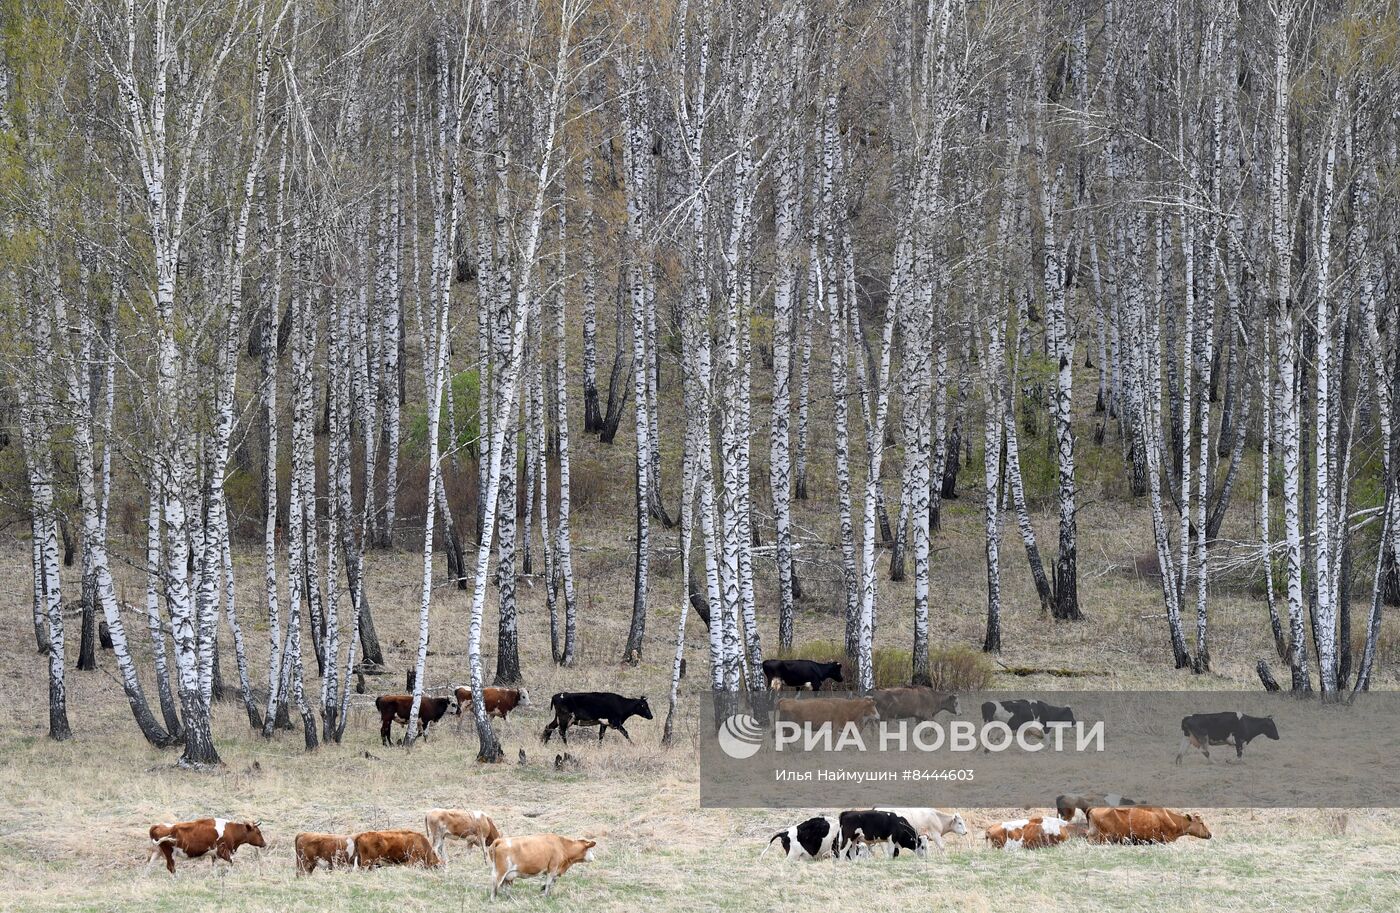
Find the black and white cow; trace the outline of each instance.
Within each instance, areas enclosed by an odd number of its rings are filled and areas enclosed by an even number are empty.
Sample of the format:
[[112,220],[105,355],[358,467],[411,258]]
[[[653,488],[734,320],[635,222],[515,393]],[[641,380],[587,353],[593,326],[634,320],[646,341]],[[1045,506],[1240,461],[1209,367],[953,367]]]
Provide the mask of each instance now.
[[817,860],[829,857],[837,860],[843,847],[841,825],[837,819],[830,817],[813,817],[801,823],[780,831],[773,835],[760,857],[761,859],[775,843],[781,843],[789,862],[805,858]]
[[617,729],[630,743],[630,736],[624,726],[625,722],[635,715],[650,721],[653,716],[646,697],[628,698],[611,692],[559,692],[552,697],[551,704],[555,717],[544,729],[541,737],[546,744],[556,728],[567,745],[567,730],[572,725],[599,725],[599,742],[609,728]]
[[1042,735],[1044,727],[1051,725],[1071,725],[1076,721],[1071,708],[1052,705],[1036,700],[1011,699],[1002,701],[986,701],[981,706],[982,716],[984,723],[1003,722],[1014,732],[1020,731],[1022,727],[1029,726],[1031,732],[1039,731]]
[[770,659],[763,662],[762,666],[765,679],[770,689],[775,690],[783,686],[798,690],[805,688],[813,691],[820,690],[825,681],[843,682],[841,662],[822,662],[807,660],[786,660]]
[[1261,734],[1272,740],[1279,740],[1277,727],[1271,716],[1256,717],[1234,712],[1221,712],[1188,715],[1182,719],[1181,726],[1183,735],[1175,762],[1178,766],[1189,748],[1199,748],[1210,761],[1209,746],[1231,744],[1235,747],[1238,759],[1242,759],[1244,746]]
[[850,859],[863,848],[875,843],[889,843],[893,848],[893,855],[897,857],[901,848],[910,850],[920,857],[926,857],[928,852],[928,838],[916,832],[913,826],[904,818],[891,812],[871,809],[843,811],[840,816],[841,838],[844,848],[844,858]]

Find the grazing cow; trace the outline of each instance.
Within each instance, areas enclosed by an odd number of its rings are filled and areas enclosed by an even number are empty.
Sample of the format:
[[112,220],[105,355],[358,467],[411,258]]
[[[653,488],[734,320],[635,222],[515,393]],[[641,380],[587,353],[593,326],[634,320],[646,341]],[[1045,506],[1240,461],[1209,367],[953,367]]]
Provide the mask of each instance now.
[[355,850],[355,840],[354,836],[324,833],[305,832],[297,834],[294,842],[297,876],[312,874],[320,862],[324,863],[328,869],[334,869],[336,865],[353,865],[356,859]]
[[426,867],[439,867],[441,862],[428,840],[422,833],[408,829],[391,829],[387,830],[362,832],[354,836],[355,854],[355,864],[357,868],[371,868],[383,865],[422,865]]
[[902,817],[890,812],[871,809],[843,811],[840,815],[841,837],[844,847],[845,858],[849,859],[861,848],[877,843],[890,843],[893,847],[893,856],[897,857],[901,848],[913,851],[920,857],[927,857],[928,838],[916,833],[912,825]]
[[1090,839],[1097,842],[1141,844],[1150,843],[1171,843],[1185,834],[1203,839],[1211,839],[1211,833],[1201,818],[1193,814],[1183,814],[1160,807],[1143,806],[1116,808],[1093,808],[1087,812]]
[[806,724],[814,728],[830,722],[835,732],[841,730],[850,722],[862,727],[881,718],[873,697],[863,697],[850,699],[826,698],[794,699],[790,698],[779,699],[776,703],[776,713],[778,720]]
[[823,662],[808,660],[786,660],[772,659],[763,661],[762,666],[766,682],[771,690],[777,690],[783,687],[799,690],[805,689],[814,691],[822,689],[824,681],[843,682],[841,662]]
[[780,831],[772,836],[760,857],[765,855],[775,842],[781,843],[788,861],[794,861],[804,858],[819,860],[829,856],[835,860],[839,858],[843,846],[841,825],[837,818],[830,817],[813,817],[801,823]]
[[611,727],[622,733],[630,743],[630,736],[623,724],[634,715],[652,721],[653,715],[645,696],[635,699],[608,692],[559,692],[552,697],[551,704],[555,717],[544,729],[541,737],[546,744],[556,728],[567,745],[567,730],[572,725],[598,725],[600,744],[607,729]]
[[445,840],[449,836],[464,840],[468,847],[481,846],[483,859],[487,859],[487,847],[501,836],[492,819],[480,811],[466,811],[443,809],[433,809],[426,813],[425,828],[429,840],[438,856],[445,862]]
[[147,865],[147,871],[157,858],[163,856],[168,870],[173,875],[175,871],[175,853],[186,859],[194,859],[212,851],[211,863],[219,858],[231,864],[233,854],[240,846],[247,845],[260,848],[266,847],[258,822],[237,822],[219,818],[201,818],[193,821],[154,825],[148,830],[153,846]]
[[1028,819],[1020,819],[991,826],[985,831],[985,839],[997,849],[1036,849],[1058,845],[1073,837],[1087,837],[1088,829],[1085,825],[1071,824],[1057,817],[1036,817]]
[[585,839],[573,839],[553,834],[540,834],[510,838],[502,838],[493,843],[488,851],[494,870],[491,895],[493,899],[502,885],[510,887],[517,878],[527,878],[543,874],[546,879],[541,893],[547,896],[555,879],[561,876],[574,864],[593,861],[596,841]]
[[[529,692],[523,689],[496,687],[485,687],[483,691],[483,703],[487,717],[498,717],[504,721],[508,714],[519,706],[530,707]],[[465,709],[469,709],[472,701],[472,691],[468,688],[460,687],[455,689],[456,708],[454,712],[461,717]]]
[[1058,816],[1067,821],[1073,820],[1077,811],[1082,811],[1087,821],[1089,809],[1099,807],[1116,807],[1141,805],[1141,802],[1116,794],[1089,794],[1083,795],[1065,794],[1057,797],[1055,803]]
[[941,711],[956,716],[960,713],[958,695],[951,693],[938,692],[926,687],[901,687],[876,690],[873,695],[882,720],[911,719],[918,721],[933,721]]
[[949,834],[964,835],[968,833],[966,823],[960,814],[946,812],[931,808],[918,808],[878,807],[877,810],[886,811],[896,814],[908,821],[918,834],[929,837],[941,852],[944,848],[944,836]]
[[1199,748],[1210,761],[1209,745],[1234,744],[1238,759],[1242,759],[1244,746],[1261,734],[1272,740],[1279,740],[1278,730],[1272,717],[1256,717],[1234,712],[1191,714],[1183,718],[1181,725],[1183,736],[1175,762],[1179,765],[1188,748]]
[[[410,716],[413,700],[412,694],[392,694],[376,697],[375,705],[381,717],[381,743],[386,746],[391,745],[391,727],[395,720],[407,724]],[[430,726],[442,719],[451,705],[451,699],[444,697],[432,697],[424,695],[421,700],[419,714],[420,731],[423,737],[427,738]]]

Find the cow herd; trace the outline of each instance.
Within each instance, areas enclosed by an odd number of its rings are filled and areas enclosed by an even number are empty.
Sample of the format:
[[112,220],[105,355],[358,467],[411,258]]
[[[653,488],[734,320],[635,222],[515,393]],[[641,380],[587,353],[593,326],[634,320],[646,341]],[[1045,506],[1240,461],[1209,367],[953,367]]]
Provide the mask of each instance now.
[[[406,828],[365,831],[351,834],[301,832],[294,839],[296,875],[311,875],[318,867],[366,869],[392,865],[407,865],[437,868],[446,864],[446,840],[453,837],[469,848],[480,847],[486,862],[492,867],[491,897],[520,878],[544,876],[543,894],[547,895],[555,880],[576,863],[593,860],[596,841],[549,834],[503,837],[491,817],[477,810],[433,809],[426,813],[424,832]],[[234,853],[242,846],[267,847],[259,822],[239,822],[218,818],[201,818],[193,821],[153,825],[149,831],[152,847],[147,869],[162,857],[170,873],[174,875],[176,858],[194,859],[209,855],[212,863],[221,860],[231,864]]]
[[[1120,796],[1057,796],[1057,814],[994,823],[984,829],[984,841],[999,850],[1028,850],[1052,847],[1078,837],[1091,843],[1136,844],[1170,843],[1185,835],[1210,840],[1211,833],[1199,815],[1185,814],[1164,808],[1137,804]],[[897,857],[904,849],[926,858],[931,843],[942,852],[946,835],[969,833],[963,815],[931,808],[877,808],[843,811],[837,816],[816,816],[776,832],[769,839],[760,857],[779,844],[789,861],[826,859],[849,860],[873,856],[872,847],[883,846],[887,855]],[[1078,811],[1084,812],[1085,823],[1074,822]]]

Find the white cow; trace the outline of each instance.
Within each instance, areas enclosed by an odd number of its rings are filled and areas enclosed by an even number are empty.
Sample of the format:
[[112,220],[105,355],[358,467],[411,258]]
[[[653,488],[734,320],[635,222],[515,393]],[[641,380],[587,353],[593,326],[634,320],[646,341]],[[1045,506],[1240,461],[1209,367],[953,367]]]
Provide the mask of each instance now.
[[877,810],[888,811],[905,818],[918,834],[928,836],[941,852],[944,848],[943,837],[949,834],[964,835],[968,833],[966,823],[960,814],[947,812],[932,808],[919,808],[881,807]]

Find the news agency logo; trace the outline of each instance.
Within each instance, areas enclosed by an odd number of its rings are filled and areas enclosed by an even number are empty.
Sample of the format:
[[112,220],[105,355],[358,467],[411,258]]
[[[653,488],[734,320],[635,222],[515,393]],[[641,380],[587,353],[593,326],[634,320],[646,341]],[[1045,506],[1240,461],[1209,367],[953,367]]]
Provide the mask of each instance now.
[[[774,751],[876,752],[1002,752],[1010,750],[1032,753],[1044,751],[1061,752],[1104,751],[1104,723],[1098,722],[1086,726],[1080,722],[1042,726],[1037,723],[1026,724],[1014,730],[1004,722],[992,721],[980,726],[972,722],[955,720],[945,724],[928,721],[911,724],[907,721],[881,721],[873,725],[874,734],[868,734],[860,724],[853,722],[837,727],[830,723],[810,724],[778,719],[771,732]],[[746,760],[759,754],[771,731],[754,716],[741,713],[728,716],[718,728],[716,738],[722,753],[735,760]]]
[[745,760],[754,756],[762,748],[766,734],[763,726],[754,716],[747,714],[733,714],[726,719],[718,730],[717,739],[721,750],[732,759]]

